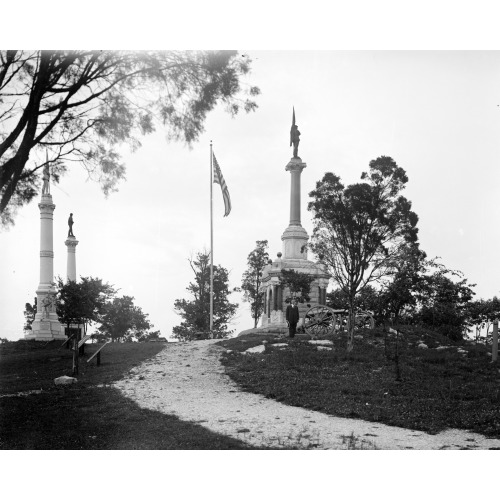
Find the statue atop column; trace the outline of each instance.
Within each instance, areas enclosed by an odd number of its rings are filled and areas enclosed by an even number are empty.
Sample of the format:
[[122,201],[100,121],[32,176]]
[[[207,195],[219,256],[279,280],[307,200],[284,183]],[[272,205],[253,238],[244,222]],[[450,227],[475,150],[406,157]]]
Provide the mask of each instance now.
[[68,233],[68,237],[74,237],[73,230],[73,223],[74,225],[73,217],[73,213],[70,213],[70,215],[68,219],[68,227],[69,225]]
[[43,170],[43,180],[42,195],[46,195],[50,194],[50,183],[49,185],[50,177],[49,166],[48,162],[47,162]]
[[293,158],[299,158],[298,155],[298,148],[300,140],[300,136],[301,134],[296,124],[295,123],[295,112],[293,107],[293,115],[292,124],[290,132],[290,146],[294,145],[293,146]]

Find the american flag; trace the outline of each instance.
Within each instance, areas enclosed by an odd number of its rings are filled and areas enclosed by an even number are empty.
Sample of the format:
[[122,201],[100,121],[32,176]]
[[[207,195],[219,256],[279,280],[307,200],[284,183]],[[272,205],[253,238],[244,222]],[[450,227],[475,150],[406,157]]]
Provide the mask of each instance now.
[[230,214],[231,208],[231,204],[229,192],[225,181],[222,175],[220,167],[218,163],[214,154],[213,153],[213,157],[214,175],[213,182],[219,184],[221,187],[225,208],[225,212],[224,217]]

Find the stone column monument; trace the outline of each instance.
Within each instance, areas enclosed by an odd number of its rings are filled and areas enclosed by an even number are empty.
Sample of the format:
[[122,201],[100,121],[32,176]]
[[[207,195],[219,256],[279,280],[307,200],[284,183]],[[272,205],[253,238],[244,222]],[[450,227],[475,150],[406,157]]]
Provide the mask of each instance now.
[[43,185],[41,198],[41,202],[38,204],[40,212],[40,279],[38,287],[36,291],[37,301],[37,310],[32,326],[32,331],[25,336],[26,339],[33,339],[43,341],[54,339],[65,339],[63,328],[58,319],[55,306],[55,297],[56,293],[53,281],[53,262],[54,258],[53,245],[53,213],[55,208],[50,191],[50,176],[48,162],[44,168],[43,177]]
[[76,281],[76,247],[79,242],[75,237],[72,230],[73,224],[73,215],[71,212],[68,222],[69,229],[67,239],[65,240],[65,244],[67,247],[67,279],[72,281]]
[[325,303],[326,297],[326,291],[330,277],[326,270],[324,265],[308,260],[307,245],[309,238],[307,232],[301,225],[301,173],[307,165],[298,155],[298,148],[300,140],[300,133],[295,122],[295,113],[293,110],[293,117],[290,135],[290,146],[293,146],[293,156],[284,168],[291,174],[290,195],[290,213],[289,224],[281,236],[282,244],[282,251],[277,254],[277,259],[269,263],[263,273],[261,290],[265,295],[265,311],[262,317],[259,330],[263,333],[271,332],[287,332],[287,327],[285,317],[287,290],[282,287],[280,277],[283,270],[292,270],[306,274],[315,278],[311,285],[310,300],[307,304],[303,303],[299,304],[301,323],[308,308]]

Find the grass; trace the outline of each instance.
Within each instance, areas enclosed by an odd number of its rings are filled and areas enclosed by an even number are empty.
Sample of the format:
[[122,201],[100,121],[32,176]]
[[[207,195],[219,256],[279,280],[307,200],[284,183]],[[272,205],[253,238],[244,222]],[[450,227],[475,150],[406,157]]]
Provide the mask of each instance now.
[[[173,416],[141,408],[108,384],[121,378],[135,366],[158,353],[163,348],[169,348],[168,344],[146,343],[109,344],[102,352],[101,366],[97,367],[95,359],[88,364],[84,362],[97,350],[97,345],[86,345],[86,354],[80,358],[80,368],[77,385],[63,387],[54,385],[53,379],[65,374],[71,376],[72,356],[70,351],[60,347],[60,342],[43,343],[32,341],[18,341],[0,345],[0,449],[64,449],[68,450],[85,449],[250,449],[251,447],[237,440],[214,433],[199,425],[184,422]],[[15,395],[22,392],[28,395]]]
[[[333,351],[319,351],[305,340],[281,339],[274,335],[250,335],[224,341],[220,344],[232,351],[222,357],[227,373],[245,390],[264,395],[286,404],[307,408],[338,416],[361,419],[435,433],[450,427],[475,431],[491,437],[500,437],[500,376],[498,364],[491,364],[484,346],[476,346],[469,343],[456,344],[436,333],[416,328],[406,327],[398,344],[400,375],[399,382],[396,371],[394,335],[385,340],[381,329],[363,330],[355,343],[354,351],[348,355],[345,348],[347,340],[344,333],[328,336],[333,342]],[[265,353],[241,356],[240,352],[259,344],[264,340],[268,342]],[[284,349],[274,348],[269,344],[288,341],[288,347]],[[422,340],[430,349],[423,349],[416,347]],[[448,349],[436,350],[440,345],[452,346]],[[458,348],[465,350],[465,354],[459,353]]]

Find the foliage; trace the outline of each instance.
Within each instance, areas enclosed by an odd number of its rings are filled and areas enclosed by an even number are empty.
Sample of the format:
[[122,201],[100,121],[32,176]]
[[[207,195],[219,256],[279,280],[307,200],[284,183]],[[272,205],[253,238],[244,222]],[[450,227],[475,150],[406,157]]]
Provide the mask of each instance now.
[[242,284],[241,288],[244,292],[244,300],[250,303],[252,317],[254,320],[254,327],[257,327],[258,321],[264,310],[264,295],[260,290],[263,271],[268,264],[269,256],[267,251],[268,245],[268,240],[260,240],[256,242],[256,248],[248,255],[247,264],[247,269],[244,273],[242,279]]
[[418,217],[411,209],[411,203],[400,194],[408,181],[406,173],[392,158],[383,156],[369,162],[369,173],[364,172],[360,178],[366,181],[344,187],[338,176],[332,173],[327,173],[310,194],[312,200],[307,207],[312,211],[314,227],[311,248],[328,267],[336,284],[343,290],[348,298],[350,323],[348,343],[349,353],[353,347],[355,298],[358,292],[369,283],[382,280],[387,277],[394,274],[405,248],[417,242],[417,227]]
[[[192,300],[182,299],[177,299],[174,304],[176,313],[180,315],[183,321],[173,328],[173,337],[182,340],[192,340],[196,338],[196,333],[210,332],[210,254],[206,252],[199,252],[194,259],[189,259],[190,266],[195,276],[194,282],[190,283],[186,290],[192,295]],[[228,330],[228,324],[236,313],[238,305],[229,302],[229,296],[232,292],[229,288],[229,272],[221,266],[213,266],[213,332],[216,337],[224,338],[233,332]]]
[[33,305],[29,303],[26,303],[25,306],[24,315],[25,319],[25,323],[23,327],[23,332],[27,332],[32,330],[32,326],[31,326],[35,318],[35,317],[37,310],[36,300],[35,298],[35,302]]
[[474,328],[476,341],[480,339],[482,330],[486,328],[486,339],[490,333],[490,329],[494,321],[498,321],[500,318],[500,300],[495,296],[491,299],[486,300],[482,299],[471,301],[466,305],[467,327]]
[[147,319],[148,315],[144,313],[140,307],[134,305],[134,297],[126,296],[121,297],[115,297],[112,301],[105,303],[100,320],[101,325],[98,329],[99,333],[104,335],[106,339],[110,339],[114,341],[122,340],[131,341],[134,337],[139,338],[145,335],[152,326]]
[[[380,310],[380,296],[378,291],[371,285],[367,285],[359,291],[355,298],[354,305],[356,311],[371,311],[375,313]],[[343,309],[347,310],[349,307],[349,303],[347,294],[341,288],[337,288],[326,294],[326,305],[334,309]]]
[[105,311],[106,304],[110,298],[114,296],[116,292],[114,288],[107,283],[103,283],[101,279],[89,277],[82,277],[79,283],[69,279],[66,283],[60,278],[58,278],[58,292],[56,298],[56,311],[61,323],[66,324],[69,329],[71,324],[83,325],[85,333],[87,331],[87,327],[92,324],[100,321]]
[[418,244],[413,244],[403,247],[396,270],[390,281],[384,283],[381,291],[379,295],[377,315],[380,321],[386,319],[390,315],[394,320],[395,324],[398,324],[401,314],[406,310],[410,314],[414,312],[418,304],[418,298],[422,296],[425,284],[425,274],[430,266],[435,266],[434,261],[427,261],[425,252],[419,249]]
[[73,164],[82,164],[91,177],[99,182],[105,194],[115,191],[118,181],[124,178],[125,170],[117,147],[127,143],[134,150],[141,145],[139,137],[153,132],[158,125],[166,126],[168,139],[183,140],[190,145],[203,132],[206,115],[220,102],[234,116],[242,109],[248,112],[258,107],[252,98],[260,93],[256,86],[243,91],[241,80],[250,70],[251,60],[234,51],[160,51],[58,50],[25,51],[7,50],[0,52],[0,202],[1,224],[12,224],[16,209],[34,198],[39,190],[41,169],[47,164],[45,159],[48,152],[53,181],[58,182],[60,176]]
[[142,332],[141,334],[137,335],[137,340],[140,342],[147,342],[161,339],[161,334],[160,330],[154,330],[156,331]]
[[288,288],[291,294],[291,297],[287,298],[287,302],[292,298],[297,298],[298,301],[302,302],[310,300],[310,287],[315,278],[312,276],[290,269],[291,270],[283,269],[280,276],[280,283],[284,288]]
[[[443,266],[439,266],[439,270],[430,275],[424,276],[424,283],[420,296],[421,306],[417,318],[422,324],[436,329],[453,340],[461,340],[468,327],[468,305],[475,293],[472,289],[475,285],[469,285],[461,272],[447,269]],[[449,276],[459,279],[456,283]]]

